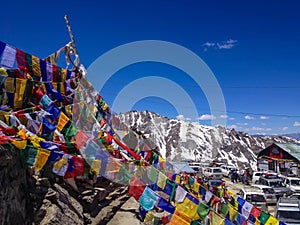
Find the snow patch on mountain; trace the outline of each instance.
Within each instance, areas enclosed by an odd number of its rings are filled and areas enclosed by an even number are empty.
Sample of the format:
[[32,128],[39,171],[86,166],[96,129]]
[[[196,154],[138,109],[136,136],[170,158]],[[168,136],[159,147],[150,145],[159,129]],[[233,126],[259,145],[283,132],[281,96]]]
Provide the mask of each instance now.
[[239,167],[250,166],[254,169],[256,169],[256,156],[258,152],[274,142],[294,142],[297,140],[286,137],[254,137],[246,133],[237,131],[233,129],[229,130],[221,126],[205,126],[198,123],[172,119],[158,115],[158,114],[146,111],[133,111],[127,113],[118,115],[120,121],[143,132],[158,148],[162,156],[168,160],[173,161],[187,160],[206,161],[216,160],[222,162],[235,165]]

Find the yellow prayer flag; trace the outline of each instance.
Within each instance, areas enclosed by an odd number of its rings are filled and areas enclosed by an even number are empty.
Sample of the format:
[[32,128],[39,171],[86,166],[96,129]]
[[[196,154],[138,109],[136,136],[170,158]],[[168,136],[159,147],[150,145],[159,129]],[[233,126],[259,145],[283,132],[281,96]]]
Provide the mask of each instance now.
[[62,68],[61,70],[61,74],[62,82],[65,82],[67,73],[66,69]]
[[57,127],[56,127],[59,132],[61,132],[64,127],[68,122],[70,119],[62,112],[61,111],[58,122]]
[[24,93],[25,91],[27,80],[23,79],[16,78],[16,91],[14,95],[14,107],[17,108],[22,108],[23,104]]
[[196,180],[193,184],[192,190],[197,193],[199,192],[200,185]]
[[266,225],[278,225],[279,223],[279,221],[273,216],[271,214],[265,224]]
[[149,222],[153,221],[154,217],[154,214],[150,212],[149,211],[146,215],[145,220],[144,218],[144,222]]
[[53,168],[54,168],[58,171],[62,169],[68,162],[68,158],[62,157],[64,158],[62,158],[58,161],[54,163]]
[[164,160],[160,155],[159,157],[159,162],[165,162],[165,158]]
[[25,149],[27,145],[27,140],[23,140],[19,141],[18,140],[14,140],[11,142],[16,148],[21,149]]
[[167,178],[166,175],[161,172],[159,172],[157,182],[158,187],[161,187],[159,188],[164,189],[166,185]]
[[169,225],[190,225],[192,221],[192,219],[183,212],[179,211],[181,210],[176,209],[175,213],[174,213],[170,222]]
[[33,73],[34,75],[39,77],[41,76],[41,72],[39,58],[35,57],[37,56],[32,56],[32,67]]
[[90,173],[95,174],[97,177],[100,173],[101,165],[101,161],[99,160],[94,160],[91,165]]
[[234,207],[230,204],[228,204],[229,208],[228,206],[229,211],[227,212],[229,212],[230,220],[231,222],[235,221],[236,218],[238,214],[238,210],[237,212]]
[[14,93],[15,91],[14,83],[15,79],[13,78],[7,77],[5,80],[5,87],[4,85],[6,92],[10,93]]
[[179,184],[180,184],[181,177],[178,173],[175,178],[175,182]]
[[67,105],[66,107],[65,105],[65,108],[68,114],[72,115],[72,109],[71,105]]
[[0,70],[0,74],[3,75],[8,76],[7,72],[5,68],[1,67]]
[[45,149],[39,148],[38,151],[36,158],[35,165],[34,163],[34,168],[37,170],[41,170],[43,168],[47,161],[50,154],[50,151]]
[[224,225],[224,218],[220,215],[214,211],[212,211],[211,220],[211,225]]
[[233,197],[234,197],[234,192],[229,189],[227,189],[227,193]]
[[29,135],[25,133],[27,132],[23,129],[20,129],[18,133],[19,137],[23,140],[24,140],[28,139]]
[[185,213],[185,215],[189,217],[192,220],[196,220],[200,219],[200,217],[197,212],[198,205],[196,204],[192,201],[186,197],[185,197],[183,202],[181,203],[176,203],[176,209],[177,209],[181,212]]
[[261,225],[260,220],[256,218],[255,222],[253,223],[256,225]]

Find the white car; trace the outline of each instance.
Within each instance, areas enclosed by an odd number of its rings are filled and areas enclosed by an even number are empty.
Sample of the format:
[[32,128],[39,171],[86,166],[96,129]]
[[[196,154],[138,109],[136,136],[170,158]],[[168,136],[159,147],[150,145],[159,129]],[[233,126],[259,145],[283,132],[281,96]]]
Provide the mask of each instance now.
[[278,176],[278,174],[273,172],[267,171],[255,171],[254,173],[253,171],[252,178],[252,182],[255,184],[259,184],[259,178],[265,176],[265,175],[270,176]]
[[238,196],[244,199],[248,202],[255,206],[263,211],[268,212],[268,207],[266,199],[266,197],[263,191],[257,188],[251,187],[253,188],[243,188],[239,191]]
[[291,189],[292,192],[296,193],[300,193],[300,178],[295,177],[291,177],[281,176],[281,180],[282,179],[284,184]]
[[218,167],[208,167],[204,169],[203,174],[204,176],[208,178],[221,179],[223,178],[223,175],[221,169]]
[[266,197],[266,200],[269,205],[272,204],[276,204],[277,202],[277,197],[276,197],[274,189],[272,187],[264,185],[260,185],[256,184],[251,186],[251,187],[257,188],[263,191]]
[[223,176],[229,177],[229,175],[232,169],[233,170],[237,170],[235,166],[231,165],[226,165],[224,164],[220,166]]

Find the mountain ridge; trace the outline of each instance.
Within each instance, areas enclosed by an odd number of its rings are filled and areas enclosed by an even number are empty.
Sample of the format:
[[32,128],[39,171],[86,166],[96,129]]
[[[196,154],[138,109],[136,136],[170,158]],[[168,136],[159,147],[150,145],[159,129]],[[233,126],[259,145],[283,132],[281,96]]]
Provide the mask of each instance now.
[[215,160],[238,166],[238,167],[249,166],[253,169],[256,169],[256,156],[258,152],[274,142],[300,142],[295,139],[289,137],[279,136],[275,136],[255,137],[249,134],[233,129],[229,130],[221,126],[208,126],[202,125],[197,122],[191,122],[167,118],[156,113],[151,112],[147,111],[133,111],[117,114],[120,121],[135,129],[140,131],[157,146],[162,156],[170,161],[192,160],[199,161],[210,161]]

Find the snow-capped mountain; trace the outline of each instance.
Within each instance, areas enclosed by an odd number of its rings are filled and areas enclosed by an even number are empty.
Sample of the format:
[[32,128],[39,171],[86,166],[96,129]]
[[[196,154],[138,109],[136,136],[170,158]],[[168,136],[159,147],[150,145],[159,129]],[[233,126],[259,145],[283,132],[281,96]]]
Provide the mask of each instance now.
[[256,167],[256,157],[258,152],[274,142],[295,142],[296,140],[291,138],[278,136],[276,137],[254,137],[246,133],[240,132],[233,129],[229,130],[219,126],[214,127],[201,125],[196,122],[190,122],[172,119],[167,118],[151,112],[145,111],[140,112],[136,111],[132,111],[127,113],[118,115],[120,121],[137,130],[143,132],[145,136],[157,146],[162,156],[168,160],[173,161],[187,160],[208,161],[216,160],[230,164],[233,164],[239,167],[246,166],[251,166],[254,170]]

